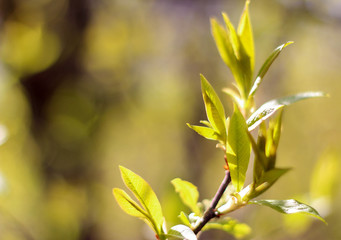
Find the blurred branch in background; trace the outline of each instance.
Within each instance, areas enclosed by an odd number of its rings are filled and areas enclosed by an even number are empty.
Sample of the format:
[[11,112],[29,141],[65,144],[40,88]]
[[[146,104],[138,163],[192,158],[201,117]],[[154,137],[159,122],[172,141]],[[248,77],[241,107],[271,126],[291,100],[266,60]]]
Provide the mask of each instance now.
[[[168,210],[166,217],[178,222],[175,210],[179,204],[168,180],[185,175],[203,190],[203,198],[214,195],[205,183],[220,185],[214,171],[220,159],[213,156],[215,145],[204,147],[202,139],[190,133],[185,124],[203,118],[205,113],[201,103],[194,100],[200,98],[198,73],[202,72],[216,83],[217,90],[233,82],[220,60],[209,32],[209,18],[227,9],[241,8],[244,1],[228,0],[201,1],[193,0],[30,0],[1,0],[0,5],[0,124],[6,126],[8,139],[0,148],[0,193],[0,208],[15,218],[31,235],[32,239],[97,239],[142,239],[140,223],[130,223],[130,218],[120,218],[110,190],[120,180],[115,166],[121,164],[141,170],[153,186]],[[335,0],[321,1],[316,0],[288,1],[261,0],[252,1],[256,48],[256,56],[262,63],[266,56],[283,38],[295,41],[294,50],[282,56],[264,81],[265,92],[273,92],[273,96],[262,95],[259,103],[278,95],[287,95],[303,89],[320,90],[330,93],[333,98],[309,107],[303,103],[296,108],[297,115],[288,114],[286,122],[293,126],[284,129],[280,165],[299,165],[287,183],[282,183],[283,195],[288,188],[297,194],[309,184],[309,175],[317,159],[316,152],[321,153],[329,146],[339,148],[341,130],[338,126],[341,118],[339,88],[341,50],[340,2]],[[22,233],[8,215],[0,212],[0,239],[30,239]],[[283,222],[264,213],[264,222],[255,221],[258,212],[252,210],[238,216],[262,233],[267,232],[269,224]],[[332,213],[328,229],[318,229],[332,240],[340,238],[341,232],[337,225],[341,215],[341,208],[332,204]],[[295,118],[311,118],[303,129],[295,123]],[[202,236],[208,239],[219,238],[219,233],[213,231]],[[304,138],[314,139],[309,148],[304,145]],[[237,23],[239,15],[237,10],[230,20]],[[128,222],[132,229],[124,232]],[[282,239],[276,235],[267,239]],[[300,83],[291,88],[292,81]],[[340,200],[340,193],[332,198]],[[318,239],[309,235],[308,239]],[[301,159],[292,159],[299,155]]]

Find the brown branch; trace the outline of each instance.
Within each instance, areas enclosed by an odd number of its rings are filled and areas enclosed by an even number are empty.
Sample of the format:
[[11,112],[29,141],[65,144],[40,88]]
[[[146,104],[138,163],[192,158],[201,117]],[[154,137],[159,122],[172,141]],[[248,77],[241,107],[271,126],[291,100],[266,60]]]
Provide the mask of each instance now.
[[196,234],[198,234],[207,223],[213,218],[218,217],[218,216],[216,213],[216,209],[215,209],[218,203],[226,189],[230,182],[231,182],[230,171],[226,170],[225,172],[225,176],[221,184],[212,201],[210,206],[205,212],[201,222],[193,231]]

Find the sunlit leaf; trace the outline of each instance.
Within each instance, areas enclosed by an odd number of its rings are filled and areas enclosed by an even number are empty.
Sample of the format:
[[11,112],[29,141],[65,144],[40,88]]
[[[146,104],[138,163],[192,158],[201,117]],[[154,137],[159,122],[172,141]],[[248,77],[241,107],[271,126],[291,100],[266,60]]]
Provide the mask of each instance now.
[[182,211],[181,210],[179,217],[178,215],[179,219],[183,222],[182,223],[189,227],[191,227],[191,224],[187,215]]
[[237,92],[230,88],[225,88],[224,87],[223,92],[230,96],[235,103],[240,107],[242,107],[243,106],[242,101],[239,94]]
[[251,229],[247,224],[238,222],[237,220],[229,218],[221,220],[215,222],[211,222],[205,225],[205,228],[204,226],[203,231],[205,231],[211,229],[216,229],[225,231],[232,235],[236,238],[238,239],[243,238],[247,236],[251,233]]
[[187,181],[185,181],[179,178],[174,178],[171,182],[175,188],[176,192],[179,193],[180,197],[184,204],[190,208],[195,214],[199,215],[201,214],[200,210],[197,205],[198,200],[199,196],[199,193],[196,186],[195,186],[191,183]]
[[275,168],[265,172],[264,172],[255,184],[256,189],[254,193],[251,197],[252,198],[254,198],[260,195],[267,190],[282,176],[290,170],[289,168]]
[[326,223],[326,222],[319,214],[315,209],[310,206],[307,205],[293,199],[288,199],[290,200],[261,200],[249,201],[249,203],[254,204],[256,204],[269,207],[281,213],[289,214],[300,213],[307,214],[312,216]]
[[250,0],[246,1],[244,9],[239,23],[238,30],[237,30],[240,41],[246,53],[249,57],[250,61],[251,73],[253,72],[254,64],[254,44],[252,28],[249,13],[249,8]]
[[227,14],[226,13],[222,13],[223,18],[226,26],[228,35],[230,39],[230,43],[231,43],[235,58],[238,59],[240,58],[240,54],[239,56],[240,50],[240,43],[239,38],[233,25],[230,21]]
[[261,122],[267,119],[271,116],[278,110],[283,107],[291,104],[301,100],[318,97],[323,97],[327,96],[327,95],[321,92],[303,92],[305,93],[301,93],[294,95],[282,98],[269,101],[264,104],[253,113],[247,121],[247,123],[249,131],[251,131],[257,127]]
[[187,123],[187,126],[194,130],[195,131],[200,135],[206,138],[206,139],[213,140],[220,140],[221,138],[218,133],[215,132],[212,128],[200,126],[191,125]]
[[143,207],[148,215],[157,234],[160,234],[162,231],[163,218],[161,206],[154,192],[147,182],[141,177],[130,170],[121,166],[120,167],[121,175],[123,180],[126,185],[140,202]]
[[237,106],[234,104],[234,112],[230,120],[229,129],[227,149],[226,153],[231,176],[232,182],[237,192],[241,190],[244,183],[249,161],[251,148],[249,138],[247,132],[247,127],[244,119]]
[[117,202],[123,211],[132,216],[137,217],[143,220],[152,228],[154,228],[152,221],[149,216],[147,212],[142,209],[135,201],[131,199],[127,193],[124,190],[116,188],[113,191],[114,196]]
[[276,48],[266,60],[259,71],[256,78],[254,82],[251,90],[249,95],[252,96],[254,95],[262,81],[265,75],[270,67],[274,61],[279,55],[282,50],[287,46],[293,43],[294,42],[290,41],[284,44],[283,44]]
[[197,238],[193,231],[187,226],[180,224],[179,225],[173,226],[169,231],[167,234],[167,239],[171,240],[174,239],[178,239],[193,240],[197,240]]
[[210,84],[203,75],[201,75],[201,79],[202,93],[205,105],[206,113],[207,113],[207,117],[214,130],[219,133],[224,142],[226,138],[225,113],[224,108],[218,96],[211,85]]
[[248,132],[249,139],[254,153],[255,154],[254,161],[254,166],[253,175],[254,183],[258,183],[266,168],[267,159],[263,151],[261,151],[261,150],[253,138],[251,134],[251,133]]
[[212,34],[216,44],[219,53],[221,57],[225,63],[230,69],[234,76],[238,75],[239,71],[236,57],[233,50],[232,45],[229,34],[228,33],[215,19],[211,19],[211,24]]

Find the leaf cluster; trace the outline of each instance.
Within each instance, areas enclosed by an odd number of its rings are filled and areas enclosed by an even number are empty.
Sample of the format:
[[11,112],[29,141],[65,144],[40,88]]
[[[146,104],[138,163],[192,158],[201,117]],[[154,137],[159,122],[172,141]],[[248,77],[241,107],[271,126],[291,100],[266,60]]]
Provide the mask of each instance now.
[[[275,48],[263,64],[255,77],[253,76],[255,55],[252,28],[249,13],[249,5],[250,1],[246,1],[245,7],[242,13],[237,30],[233,26],[226,13],[223,13],[224,25],[220,24],[215,18],[211,20],[212,34],[221,57],[234,76],[236,89],[230,88],[223,89],[232,99],[234,103],[234,112],[228,117],[222,102],[213,87],[203,75],[200,76],[202,93],[207,119],[200,121],[202,126],[187,124],[193,130],[205,138],[217,142],[217,147],[223,150],[226,175],[224,184],[218,190],[213,200],[205,200],[199,202],[199,193],[197,187],[190,182],[177,178],[171,181],[184,204],[192,211],[187,214],[181,210],[179,217],[182,223],[167,230],[159,201],[150,186],[139,176],[124,167],[120,167],[123,181],[140,203],[133,201],[124,190],[114,188],[114,195],[121,208],[128,214],[142,219],[153,229],[158,239],[197,239],[196,234],[213,228],[223,230],[233,235],[237,238],[241,238],[250,233],[251,229],[245,224],[225,215],[249,204],[266,206],[284,214],[301,213],[310,215],[325,222],[315,209],[307,205],[292,199],[286,200],[252,200],[267,190],[290,169],[278,167],[276,161],[282,126],[282,116],[285,108],[290,105],[301,100],[326,96],[321,92],[306,92],[286,97],[270,100],[257,108],[254,97],[269,69],[284,48],[293,42],[289,41]],[[246,173],[248,169],[252,150],[254,154],[253,175],[252,182],[245,186]],[[254,130],[258,129],[258,134]]]

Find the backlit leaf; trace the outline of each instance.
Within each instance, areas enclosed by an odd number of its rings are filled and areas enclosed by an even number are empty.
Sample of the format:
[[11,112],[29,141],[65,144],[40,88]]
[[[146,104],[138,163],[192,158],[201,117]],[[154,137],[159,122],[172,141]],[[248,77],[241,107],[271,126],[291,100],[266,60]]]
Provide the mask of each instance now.
[[154,229],[157,234],[160,234],[162,231],[163,218],[162,211],[160,203],[151,187],[149,185],[144,179],[130,170],[121,166],[120,167],[121,175],[123,180],[126,185],[132,192],[139,201],[145,210],[149,217],[152,223]]
[[278,110],[283,107],[291,104],[301,100],[318,97],[323,97],[327,96],[327,95],[321,92],[303,92],[305,93],[301,93],[294,95],[282,98],[269,101],[264,104],[253,113],[247,121],[247,123],[249,131],[251,131],[257,127],[261,122],[267,119],[271,116]]
[[225,113],[224,108],[218,96],[211,85],[210,84],[202,74],[201,77],[201,81],[202,93],[205,105],[205,106],[207,117],[214,130],[219,133],[224,142],[226,138],[226,136]]
[[135,201],[131,199],[127,193],[124,190],[116,188],[114,189],[113,190],[113,194],[117,202],[123,211],[132,216],[137,217],[143,220],[152,228],[154,228],[154,227],[150,218],[149,217],[148,213],[141,208]]
[[312,216],[326,223],[326,222],[319,214],[315,209],[310,206],[307,205],[293,199],[289,199],[291,200],[263,200],[249,201],[249,203],[254,204],[256,204],[269,207],[281,213],[289,214],[300,213],[307,214]]
[[175,188],[176,192],[179,193],[180,197],[184,204],[190,208],[195,214],[199,215],[201,214],[200,210],[197,205],[198,200],[199,196],[199,193],[196,186],[195,186],[191,183],[187,181],[185,181],[179,178],[174,178],[171,182]]
[[221,138],[218,133],[215,132],[212,128],[200,126],[191,125],[187,123],[187,126],[194,130],[195,131],[200,135],[206,138],[206,139],[213,140],[220,140]]
[[238,75],[239,71],[236,57],[232,45],[229,34],[215,19],[211,19],[211,24],[212,34],[216,44],[219,53],[221,57],[225,63],[230,69],[234,76]]
[[237,106],[234,104],[234,112],[230,120],[229,128],[228,132],[227,149],[226,153],[232,181],[232,183],[238,193],[242,188],[244,183],[249,161],[251,148],[249,138],[247,132],[247,127],[244,119]]
[[250,59],[251,73],[253,72],[254,64],[254,43],[252,29],[249,13],[249,8],[250,0],[246,1],[244,9],[240,19],[239,25],[237,30],[240,41],[246,53],[249,57]]
[[270,67],[274,61],[279,55],[282,50],[287,46],[293,43],[294,42],[288,41],[290,42],[285,43],[276,48],[266,60],[259,71],[256,78],[254,82],[251,90],[249,95],[252,96],[253,96],[261,83],[265,75]]

